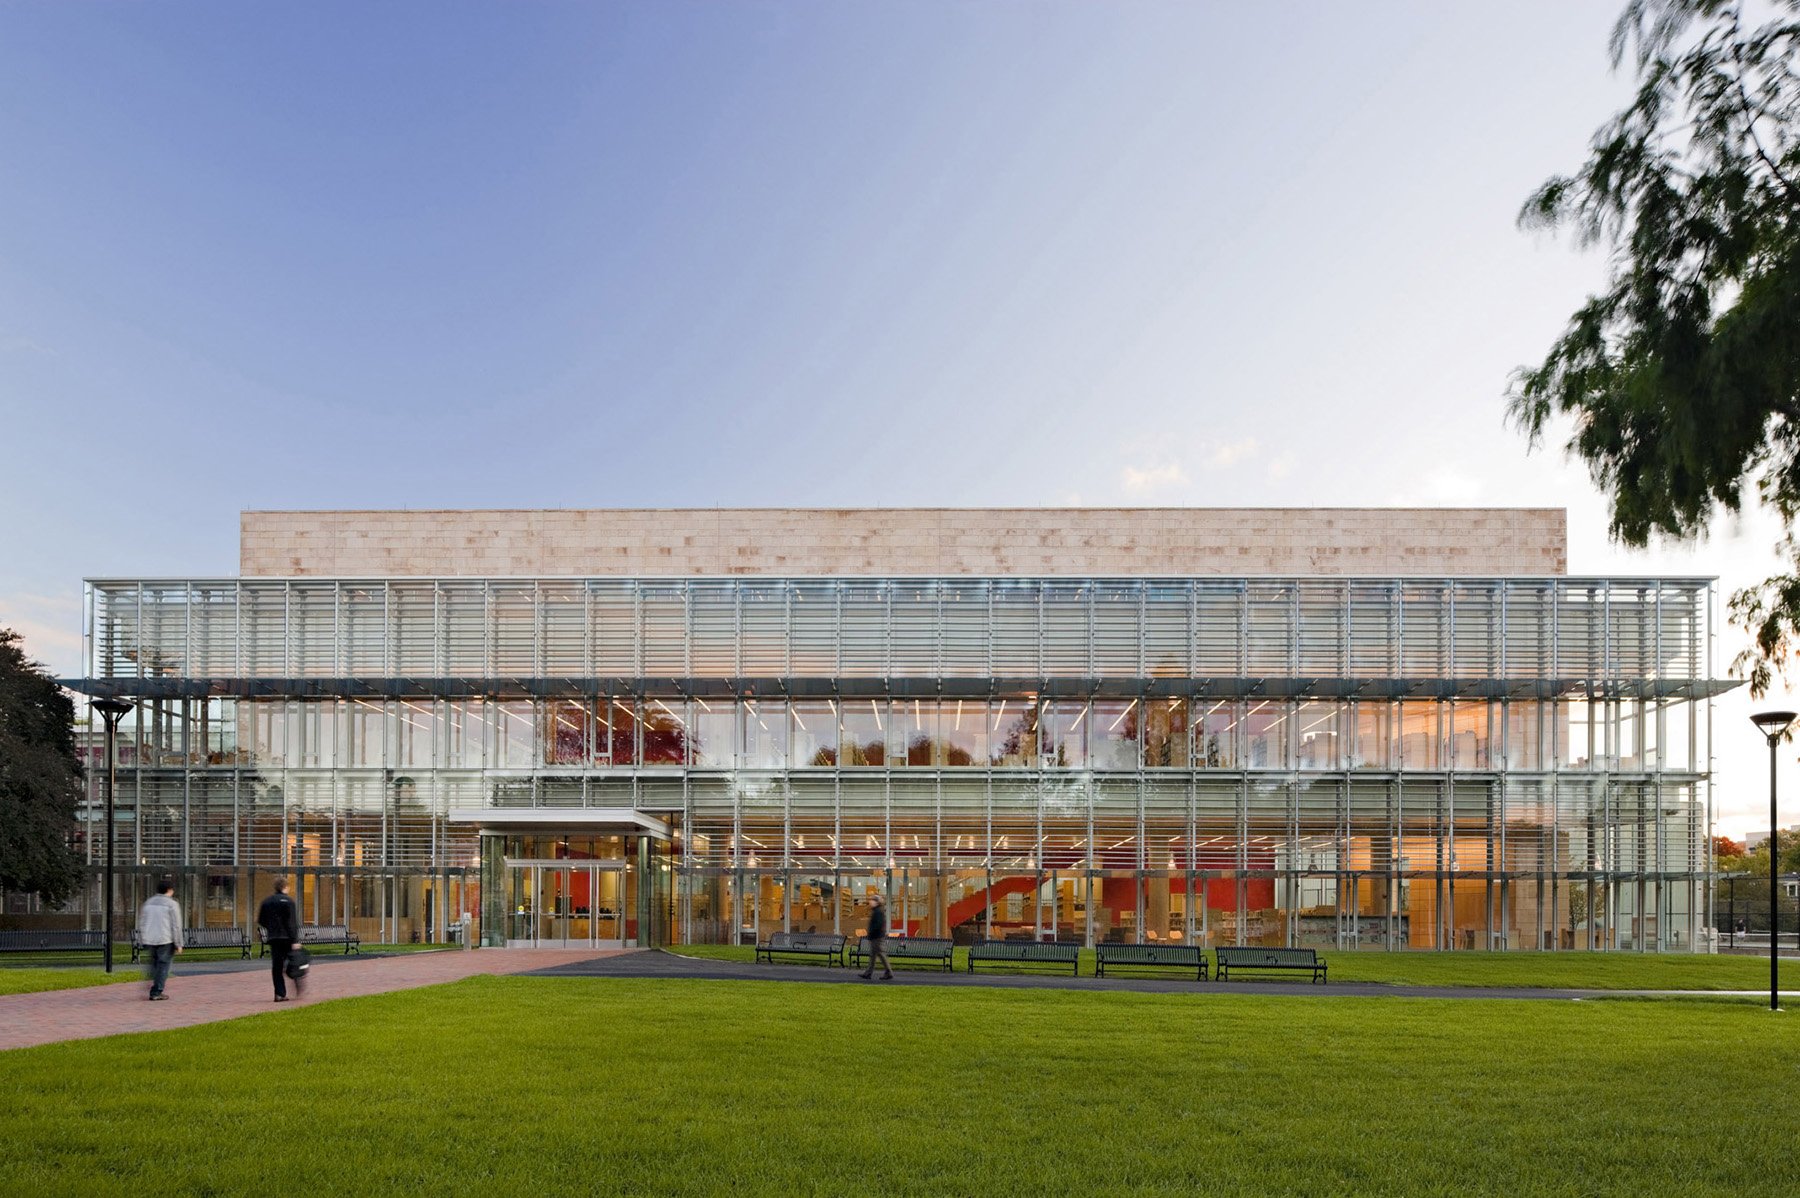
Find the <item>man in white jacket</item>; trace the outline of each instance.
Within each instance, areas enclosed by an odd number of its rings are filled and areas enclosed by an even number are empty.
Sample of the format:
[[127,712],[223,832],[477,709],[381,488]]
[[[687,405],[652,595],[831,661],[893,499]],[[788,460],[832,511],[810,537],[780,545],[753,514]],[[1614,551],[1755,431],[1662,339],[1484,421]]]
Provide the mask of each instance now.
[[166,879],[159,883],[156,894],[145,901],[138,918],[139,941],[149,952],[150,989],[148,997],[152,1002],[167,999],[164,990],[174,955],[182,951],[183,945],[182,915],[179,905],[172,896],[173,882]]

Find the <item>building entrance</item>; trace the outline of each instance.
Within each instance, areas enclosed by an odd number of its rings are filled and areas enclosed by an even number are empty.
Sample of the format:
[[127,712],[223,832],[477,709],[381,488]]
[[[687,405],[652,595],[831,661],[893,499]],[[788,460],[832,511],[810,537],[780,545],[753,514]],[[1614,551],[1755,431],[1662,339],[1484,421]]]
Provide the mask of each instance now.
[[512,883],[512,919],[507,944],[517,946],[622,948],[636,945],[636,920],[627,918],[628,897],[635,893],[634,863],[628,861],[578,862],[508,858],[506,864]]

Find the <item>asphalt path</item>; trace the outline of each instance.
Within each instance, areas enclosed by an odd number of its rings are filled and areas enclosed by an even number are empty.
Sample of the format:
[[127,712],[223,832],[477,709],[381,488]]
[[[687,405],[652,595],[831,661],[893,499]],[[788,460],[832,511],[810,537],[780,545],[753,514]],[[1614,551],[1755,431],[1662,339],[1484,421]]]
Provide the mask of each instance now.
[[1159,976],[1081,977],[1043,972],[1001,971],[974,973],[901,966],[891,982],[864,981],[856,970],[822,965],[773,965],[688,957],[661,950],[629,952],[615,957],[573,962],[531,971],[521,976],[655,979],[705,981],[781,981],[821,984],[908,987],[925,986],[1231,996],[1365,997],[1459,999],[1581,1000],[1606,997],[1680,994],[1689,992],[1477,987],[1443,987],[1359,982],[1322,984],[1279,980],[1200,981],[1161,970]]

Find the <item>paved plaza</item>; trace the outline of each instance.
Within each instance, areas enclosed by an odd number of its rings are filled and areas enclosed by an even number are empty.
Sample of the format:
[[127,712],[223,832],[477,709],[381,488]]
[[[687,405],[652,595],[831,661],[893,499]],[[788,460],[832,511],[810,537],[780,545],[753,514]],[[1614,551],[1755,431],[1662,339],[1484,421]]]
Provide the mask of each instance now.
[[[0,997],[0,1050],[61,1041],[186,1027],[266,1012],[284,1012],[331,999],[379,994],[456,981],[469,976],[524,973],[594,960],[598,954],[591,947],[575,950],[534,949],[432,952],[349,958],[315,953],[304,996],[284,1004],[275,1004],[268,960],[200,963],[188,968],[178,960],[167,987],[168,1001],[147,1002],[145,985],[134,982]],[[122,968],[137,973],[141,967],[126,965]]]

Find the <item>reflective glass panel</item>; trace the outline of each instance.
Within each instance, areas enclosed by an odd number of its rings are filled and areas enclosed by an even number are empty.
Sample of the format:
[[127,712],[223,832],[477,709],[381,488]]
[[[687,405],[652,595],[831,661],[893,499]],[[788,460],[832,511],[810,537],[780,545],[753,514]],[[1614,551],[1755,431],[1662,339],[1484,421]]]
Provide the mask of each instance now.
[[555,766],[579,766],[587,763],[587,707],[584,703],[568,700],[553,700],[545,703],[543,714],[544,735],[542,742],[544,764]]
[[686,717],[681,708],[685,706],[684,701],[652,698],[643,701],[640,706],[642,722],[641,737],[641,760],[644,765],[681,765],[686,763],[687,733]]
[[1139,726],[1142,715],[1142,704],[1136,699],[1127,701],[1098,700],[1093,703],[1090,717],[1093,722],[1090,737],[1091,765],[1097,769],[1135,769],[1138,765]]
[[1296,764],[1301,769],[1338,769],[1340,732],[1339,705],[1331,702],[1299,704],[1295,714]]
[[635,765],[638,727],[638,715],[633,701],[620,697],[600,700],[596,707],[596,750],[603,750],[614,766]]
[[1037,711],[1035,695],[1001,697],[991,702],[989,718],[989,763],[995,766],[1036,768],[1037,763]]
[[737,734],[736,721],[737,708],[732,702],[695,698],[690,705],[690,743],[693,765],[703,768],[731,768],[735,762],[734,748]]
[[838,741],[837,722],[837,707],[835,701],[795,701],[790,704],[792,724],[792,749],[790,759],[796,768],[836,766]]
[[912,766],[933,766],[942,764],[937,732],[938,716],[937,703],[914,699],[897,699],[892,706],[892,740],[894,764]]
[[1287,704],[1265,700],[1252,703],[1243,720],[1248,768],[1284,769],[1288,767],[1288,745],[1291,726]]
[[1084,768],[1087,764],[1087,740],[1088,704],[1078,700],[1051,700],[1045,702],[1042,718],[1042,764],[1047,768]]
[[490,707],[490,725],[489,768],[512,769],[529,768],[532,763],[535,733],[532,704],[528,701],[507,701],[493,703]]
[[1144,709],[1144,766],[1149,767],[1164,767],[1185,768],[1189,765],[1188,707],[1187,700],[1177,697],[1147,700]]
[[844,766],[880,766],[886,764],[886,719],[883,710],[886,705],[881,699],[846,699],[840,706],[840,744],[839,763]]
[[1196,719],[1194,732],[1195,754],[1195,765],[1204,768],[1237,768],[1236,704],[1229,700],[1214,700],[1209,702]]
[[938,738],[941,749],[940,756],[943,764],[953,767],[980,765],[988,761],[988,726],[986,702],[980,699],[945,701],[940,706]]
[[778,769],[786,767],[788,760],[789,732],[789,718],[786,702],[746,699],[743,706],[741,767],[752,769]]

